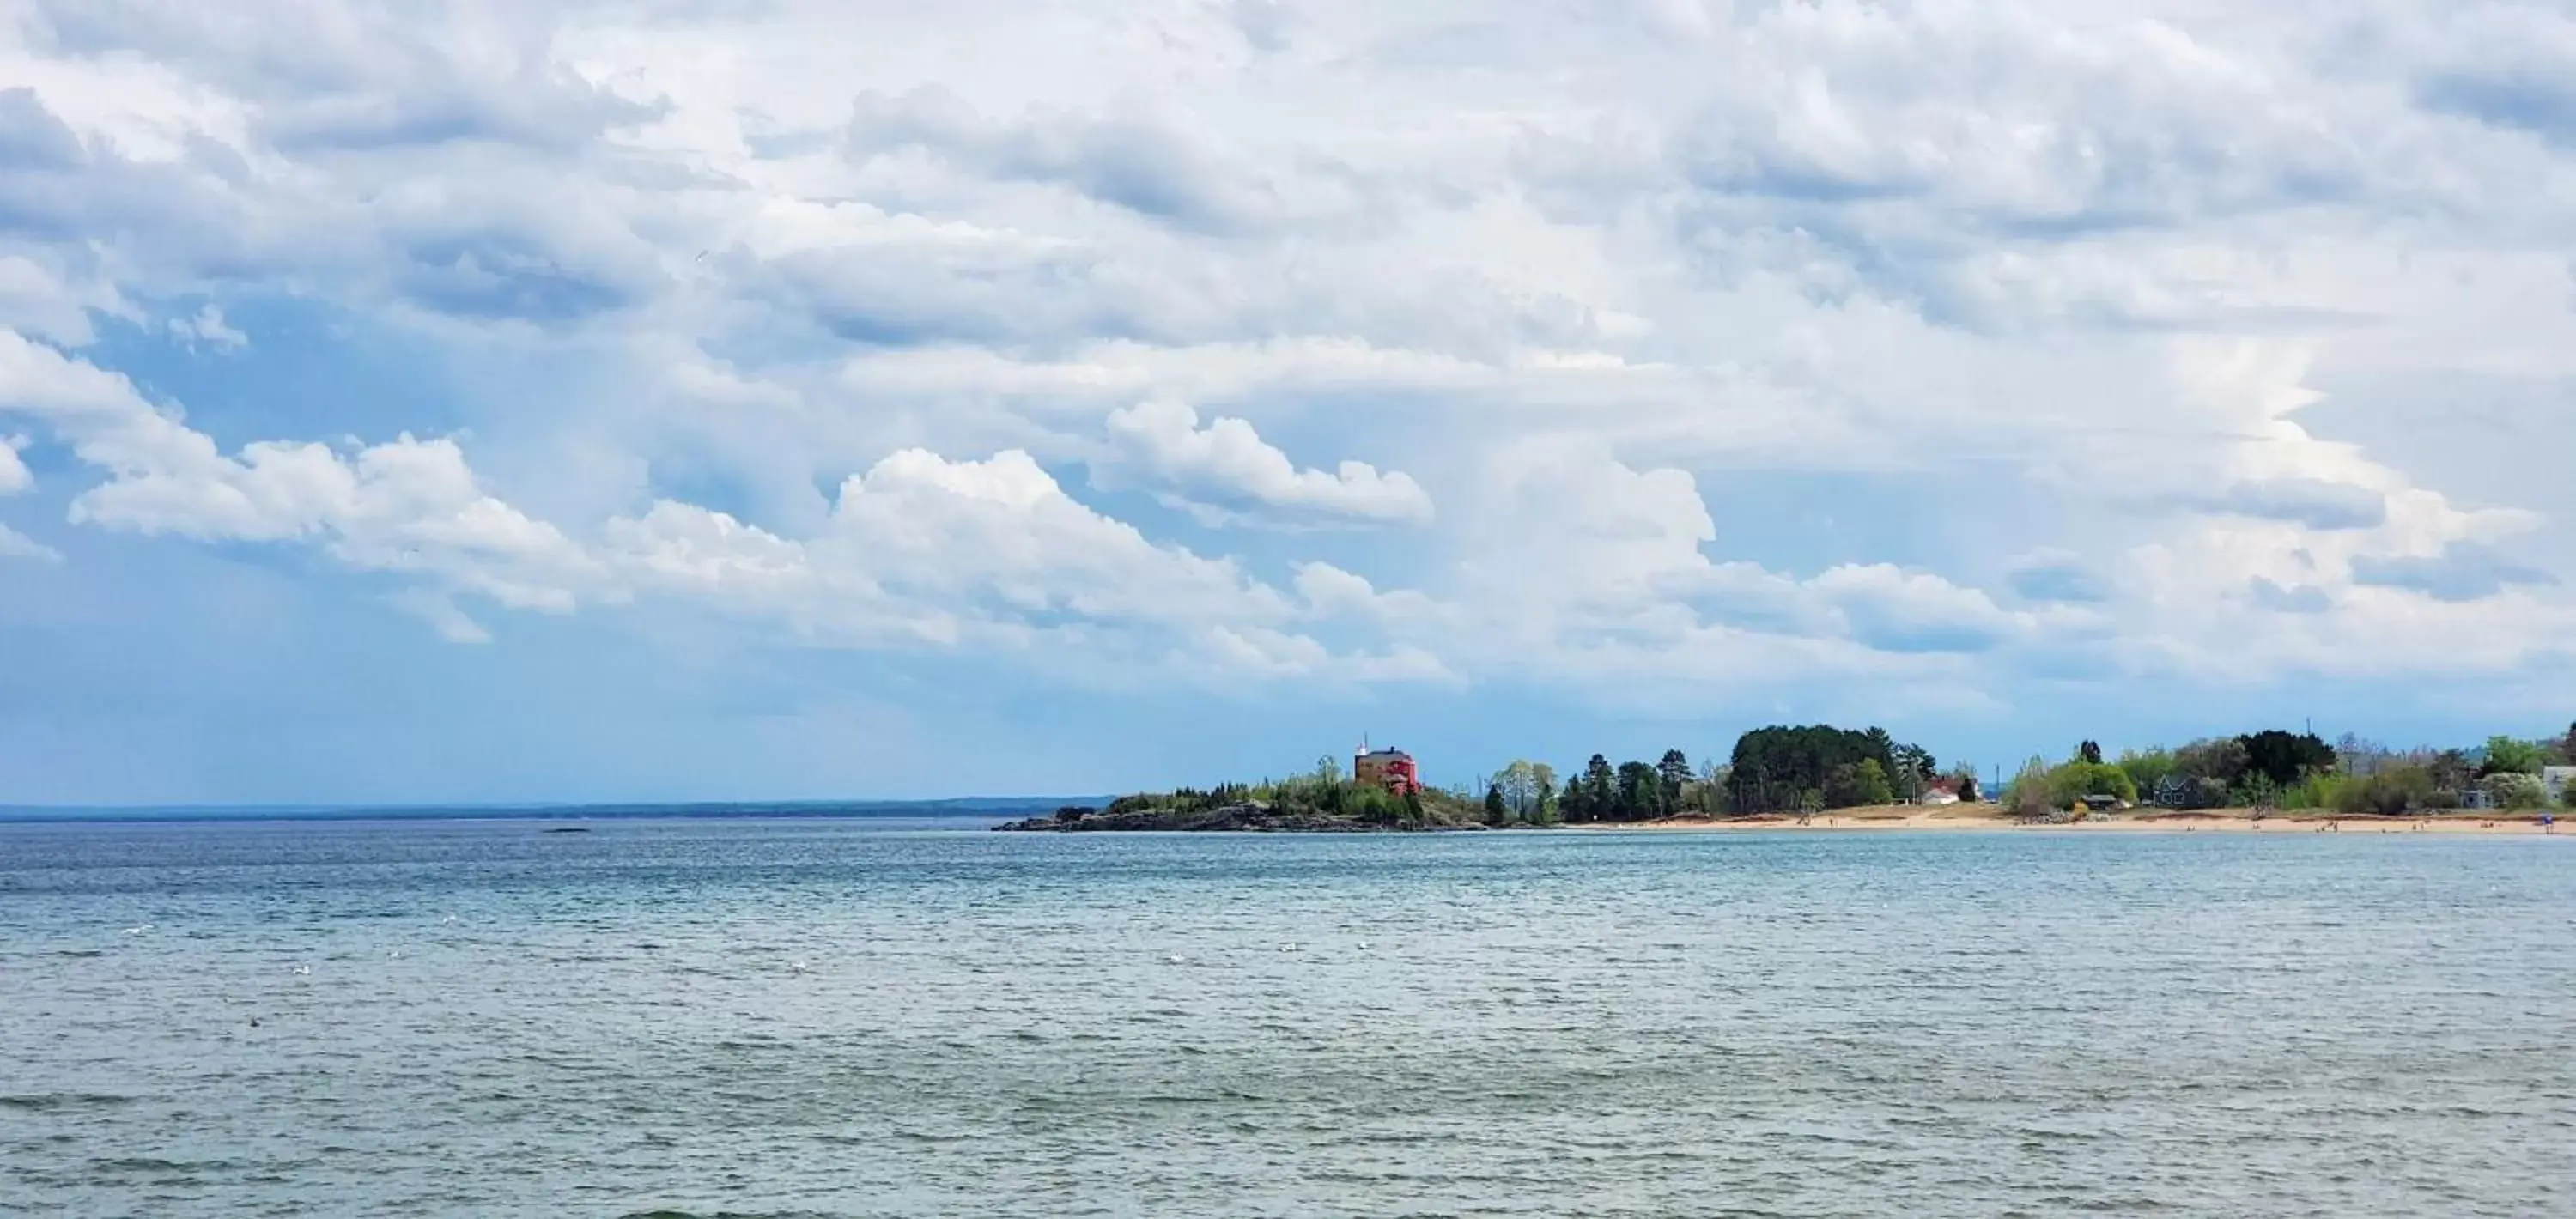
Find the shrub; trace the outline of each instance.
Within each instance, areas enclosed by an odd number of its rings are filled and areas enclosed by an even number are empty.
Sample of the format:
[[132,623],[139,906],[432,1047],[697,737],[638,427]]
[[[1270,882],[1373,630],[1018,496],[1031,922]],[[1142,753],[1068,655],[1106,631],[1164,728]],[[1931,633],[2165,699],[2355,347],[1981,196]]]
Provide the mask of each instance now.
[[2351,814],[2397,815],[2420,809],[2440,807],[2439,796],[2428,769],[2418,766],[2388,767],[2366,777],[2344,781],[2337,786],[2331,807],[2340,812]]
[[2501,772],[2489,776],[2481,782],[2481,786],[2494,806],[2504,810],[2529,811],[2545,808],[2548,804],[2546,789],[2536,776],[2515,772]]
[[2001,798],[2002,804],[2017,814],[2034,815],[2047,811],[2053,804],[2050,767],[2042,758],[2034,757],[2025,762],[2007,786]]
[[2074,761],[2060,765],[2049,772],[2047,783],[2052,805],[2062,809],[2071,809],[2077,801],[2100,795],[2109,795],[2125,803],[2136,804],[2138,794],[2135,784],[2126,771],[2117,765],[2095,762]]
[[2282,791],[2281,798],[2284,806],[2305,809],[2341,811],[2348,797],[2347,793],[2365,782],[2366,776],[2317,773]]

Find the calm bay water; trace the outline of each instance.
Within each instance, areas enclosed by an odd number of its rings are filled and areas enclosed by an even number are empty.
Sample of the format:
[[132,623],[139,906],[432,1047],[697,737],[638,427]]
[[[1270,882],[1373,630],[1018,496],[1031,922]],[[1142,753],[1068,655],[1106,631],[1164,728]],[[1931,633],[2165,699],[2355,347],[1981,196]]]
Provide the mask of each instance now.
[[0,825],[0,1214],[1099,1214],[2566,1215],[2576,1200],[2576,841],[2379,835],[1527,834],[1358,837],[1026,836],[814,822],[605,822],[571,835],[535,823]]

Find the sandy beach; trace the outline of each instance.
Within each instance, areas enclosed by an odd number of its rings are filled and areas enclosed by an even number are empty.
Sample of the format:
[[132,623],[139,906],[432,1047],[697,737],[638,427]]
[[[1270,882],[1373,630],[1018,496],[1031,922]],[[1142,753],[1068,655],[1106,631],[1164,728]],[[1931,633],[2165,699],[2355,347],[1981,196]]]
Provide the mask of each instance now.
[[1640,823],[1584,825],[1582,829],[1637,829],[1679,832],[1773,831],[2008,830],[2045,833],[2074,832],[2185,833],[2337,833],[2539,835],[2546,833],[2537,813],[2450,812],[2400,817],[2350,816],[2311,811],[2269,813],[2258,819],[2241,809],[2184,812],[2145,810],[2089,815],[2082,820],[2059,823],[2022,824],[1992,806],[1899,806],[1841,809],[1801,819],[1793,815],[1769,814],[1727,819],[1682,818]]

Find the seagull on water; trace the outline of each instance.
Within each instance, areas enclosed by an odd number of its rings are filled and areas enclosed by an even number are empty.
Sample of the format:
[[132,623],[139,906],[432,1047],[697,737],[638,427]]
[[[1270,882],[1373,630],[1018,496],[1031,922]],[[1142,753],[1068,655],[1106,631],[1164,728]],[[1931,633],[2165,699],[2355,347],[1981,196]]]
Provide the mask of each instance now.
[[297,965],[292,972],[298,976],[309,976],[312,972],[310,965]]

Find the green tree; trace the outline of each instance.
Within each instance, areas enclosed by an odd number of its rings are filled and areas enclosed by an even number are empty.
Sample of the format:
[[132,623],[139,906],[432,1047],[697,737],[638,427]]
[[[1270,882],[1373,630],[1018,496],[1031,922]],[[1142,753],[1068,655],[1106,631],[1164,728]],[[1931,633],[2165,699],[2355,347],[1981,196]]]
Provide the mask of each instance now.
[[1656,766],[1660,800],[1658,816],[1669,817],[1681,812],[1680,805],[1686,790],[1693,778],[1692,770],[1684,752],[1678,749],[1667,749]]
[[2266,730],[2237,738],[2245,751],[2247,770],[2262,773],[2274,791],[2295,786],[2312,774],[2333,769],[2336,756],[2332,747],[2312,733],[2293,734],[2280,730]]
[[1507,824],[1510,814],[1503,792],[1499,786],[1488,786],[1484,799],[1484,810],[1486,825],[1499,826]]
[[2076,760],[2089,765],[2099,765],[2103,763],[2103,754],[2098,742],[2088,739],[2079,743]]
[[2135,790],[2140,793],[2151,794],[2157,791],[2168,777],[2176,773],[2175,756],[2168,750],[2156,748],[2148,750],[2124,750],[2114,764],[2127,774]]
[[1898,799],[1909,801],[1917,799],[1922,795],[1925,786],[1937,772],[1937,761],[1929,751],[1910,743],[1894,747],[1894,766],[1890,773],[1891,784]]
[[2480,769],[2483,776],[2502,774],[2539,775],[2543,765],[2542,749],[2537,744],[2499,735],[2488,738],[2485,749],[2485,758]]
[[1892,803],[1894,798],[1893,789],[1886,770],[1876,758],[1864,758],[1856,764],[1851,796],[1853,805],[1871,807]]
[[2190,742],[2174,752],[2174,771],[2189,780],[2207,780],[2213,782],[2221,792],[2234,786],[2250,764],[2243,738],[2208,738]]
[[2439,752],[2427,764],[2428,774],[2438,790],[2449,793],[2459,793],[2471,786],[2476,778],[2475,769],[2461,750],[2447,749]]
[[2279,807],[2281,787],[2267,771],[2250,769],[2239,780],[2230,800],[2236,805],[2260,810]]
[[1840,771],[1848,784],[1857,773],[1857,764],[1864,759],[1878,759],[1883,774],[1893,774],[1894,757],[1899,747],[1884,729],[1845,730],[1826,725],[1795,727],[1773,725],[1745,733],[1737,742],[1729,767],[1727,804],[1738,812],[1772,811],[1796,806],[1808,791],[1824,792]]
[[1616,816],[1619,795],[1615,771],[1604,755],[1596,753],[1587,762],[1583,779],[1586,820],[1605,820]]
[[1655,768],[1640,761],[1631,761],[1620,765],[1616,772],[1618,819],[1630,821],[1650,820],[1658,815],[1662,805],[1661,782]]

